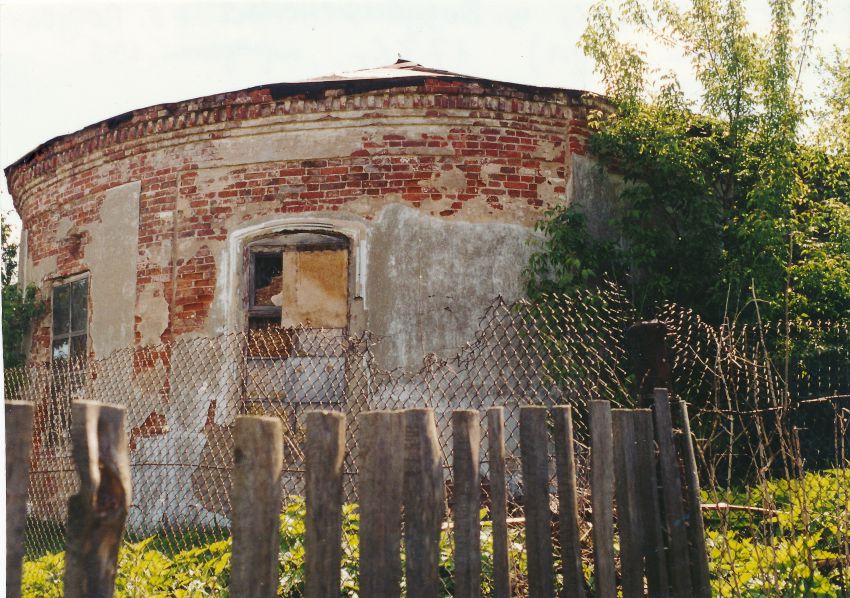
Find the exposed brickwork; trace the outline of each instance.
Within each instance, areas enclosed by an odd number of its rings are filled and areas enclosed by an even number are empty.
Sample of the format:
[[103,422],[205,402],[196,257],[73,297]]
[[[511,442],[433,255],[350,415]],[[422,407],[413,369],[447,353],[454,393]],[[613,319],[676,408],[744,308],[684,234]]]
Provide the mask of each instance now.
[[[87,226],[98,221],[105,190],[132,181],[140,181],[137,277],[137,299],[150,289],[165,298],[170,316],[161,342],[202,328],[215,294],[217,264],[207,244],[224,241],[233,223],[277,214],[344,211],[371,220],[382,202],[399,202],[442,218],[485,218],[531,223],[550,205],[564,199],[570,174],[570,154],[586,153],[588,105],[575,93],[477,82],[427,79],[418,84],[348,95],[341,89],[328,89],[319,97],[274,97],[273,89],[253,89],[138,110],[119,122],[104,122],[56,140],[7,170],[10,190],[29,236],[28,249],[32,265],[41,272],[40,284],[84,271],[86,250],[91,240]],[[244,137],[246,128],[308,123],[314,127],[339,118],[363,120],[359,141],[343,155],[320,159],[262,160],[249,164],[217,166],[219,141]],[[50,338],[47,316],[33,334],[33,359],[47,358]],[[394,118],[417,124],[393,130]],[[142,342],[136,315],[136,343]],[[441,126],[428,129],[431,120]]]

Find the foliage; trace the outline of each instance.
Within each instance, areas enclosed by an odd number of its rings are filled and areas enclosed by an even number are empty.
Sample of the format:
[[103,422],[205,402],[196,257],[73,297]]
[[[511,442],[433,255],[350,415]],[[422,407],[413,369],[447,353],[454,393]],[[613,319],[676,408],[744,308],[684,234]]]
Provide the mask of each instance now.
[[758,596],[841,596],[841,564],[850,528],[850,474],[845,470],[829,470],[818,473],[810,473],[797,480],[767,480],[753,488],[725,496],[726,501],[739,505],[767,508],[774,514],[764,516],[745,512],[715,513],[707,519],[707,542],[714,594],[721,597]]
[[826,81],[821,91],[821,96],[824,106],[818,115],[818,140],[837,154],[850,152],[850,49],[846,49],[843,53],[836,48],[831,59],[822,61],[822,68]]
[[[593,7],[579,46],[594,60],[614,110],[591,113],[591,149],[607,171],[623,181],[606,240],[589,239],[579,208],[559,207],[549,212],[539,227],[546,239],[529,263],[529,293],[568,291],[607,276],[628,286],[638,308],[647,313],[657,302],[672,301],[693,308],[714,323],[730,314],[749,319],[838,319],[850,317],[850,159],[824,145],[803,142],[805,103],[799,73],[808,61],[820,8],[819,0],[805,0],[795,21],[793,0],[771,1],[772,27],[767,35],[756,35],[748,25],[743,0],[692,0],[686,10],[669,1],[653,2],[649,8],[639,0],[624,0],[617,14],[604,0]],[[699,107],[684,96],[675,73],[657,74],[639,43],[620,39],[646,39],[655,44],[678,49],[688,61],[701,89]],[[843,63],[834,68],[836,82],[843,72]]]
[[3,361],[4,367],[19,367],[25,364],[25,357],[23,346],[25,335],[29,332],[30,324],[44,312],[44,303],[39,299],[37,288],[30,284],[24,291],[13,281],[17,267],[17,245],[9,241],[10,228],[6,220],[0,220],[0,251],[2,259],[2,269],[0,273],[2,280],[2,315]]
[[[119,551],[116,596],[196,598],[228,595],[230,564],[232,545],[230,538],[221,539],[173,553],[155,548],[162,540],[157,536],[152,536],[135,543],[125,542]],[[279,586],[279,596],[303,596],[305,589],[305,503],[302,497],[290,497],[280,519]],[[23,597],[62,597],[63,588],[64,552],[46,554],[24,562],[23,579]],[[356,504],[346,504],[343,508],[341,581],[341,596],[356,598],[359,592],[359,515]],[[440,540],[440,558],[441,596],[453,595],[454,547],[452,534],[444,530]],[[482,511],[481,543],[482,549],[482,590],[486,594],[492,591],[493,565],[492,525],[484,517],[487,511]],[[515,584],[522,585],[525,579],[526,565],[522,531],[511,527],[509,542]]]

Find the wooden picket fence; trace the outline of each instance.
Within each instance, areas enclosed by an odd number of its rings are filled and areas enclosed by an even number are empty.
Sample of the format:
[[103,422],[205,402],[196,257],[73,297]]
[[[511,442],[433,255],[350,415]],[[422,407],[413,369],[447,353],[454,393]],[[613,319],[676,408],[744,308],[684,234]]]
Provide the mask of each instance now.
[[[555,597],[549,444],[550,421],[554,444],[558,499],[557,534],[561,555],[563,597],[615,598],[619,587],[624,598],[642,596],[711,597],[697,478],[686,405],[678,403],[681,430],[677,443],[667,391],[657,389],[653,409],[612,409],[608,401],[592,401],[588,409],[591,438],[590,477],[594,588],[588,593],[582,568],[572,414],[570,406],[520,408],[520,437],[528,590],[532,598]],[[361,597],[400,597],[403,572],[409,598],[435,598],[439,591],[440,534],[447,514],[443,462],[432,409],[363,412],[358,477],[360,522],[359,565]],[[80,476],[80,492],[69,500],[64,596],[112,597],[118,550],[132,496],[124,408],[80,400],[72,405],[73,458]],[[236,420],[231,500],[233,549],[230,588],[231,596],[265,598],[277,594],[280,506],[281,502],[282,426],[276,418],[243,416]],[[337,412],[317,411],[306,414],[305,597],[330,598],[340,596],[345,416]],[[452,471],[455,596],[481,597],[480,494],[480,414],[472,409],[452,412]],[[20,596],[29,454],[32,430],[32,403],[6,402],[7,467],[7,596]],[[503,409],[496,406],[486,413],[493,548],[493,597],[511,596]],[[616,503],[620,558],[614,551],[614,508]],[[402,571],[402,540],[406,555]]]

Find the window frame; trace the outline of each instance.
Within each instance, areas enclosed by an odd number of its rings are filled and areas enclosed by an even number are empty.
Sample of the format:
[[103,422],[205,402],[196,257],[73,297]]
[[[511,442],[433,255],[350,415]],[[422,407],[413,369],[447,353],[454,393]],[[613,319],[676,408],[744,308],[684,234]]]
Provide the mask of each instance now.
[[[322,231],[293,229],[276,233],[256,240],[245,246],[244,263],[247,273],[244,300],[244,329],[251,330],[251,318],[276,318],[279,326],[282,318],[282,306],[255,305],[256,255],[278,255],[282,262],[284,253],[289,252],[332,250],[344,248],[348,253],[349,265],[352,258],[352,240],[346,235],[329,231]],[[312,242],[308,248],[294,244],[287,244],[281,241],[286,237],[296,235],[300,233],[305,233],[310,235],[328,237],[324,242]],[[349,302],[351,293],[349,288]]]
[[[51,286],[51,317],[50,330],[51,334],[50,349],[50,363],[55,365],[59,362],[63,362],[69,365],[76,359],[84,360],[88,357],[89,349],[90,291],[90,272],[83,272],[78,274],[54,280]],[[81,329],[74,331],[73,311],[72,286],[85,280],[85,322]],[[56,333],[55,319],[56,307],[56,294],[63,286],[68,288],[67,310],[68,326],[68,332]],[[68,359],[55,358],[54,349],[56,341],[66,340],[68,341]],[[74,355],[72,350],[74,338],[85,337],[84,349],[81,355]]]

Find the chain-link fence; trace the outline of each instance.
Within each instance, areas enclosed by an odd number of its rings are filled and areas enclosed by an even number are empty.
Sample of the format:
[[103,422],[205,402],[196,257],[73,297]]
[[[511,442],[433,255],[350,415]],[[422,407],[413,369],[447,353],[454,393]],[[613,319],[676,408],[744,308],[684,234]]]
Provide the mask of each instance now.
[[[689,403],[699,451],[715,590],[721,595],[741,595],[787,584],[791,596],[822,586],[844,591],[850,540],[850,481],[842,477],[850,406],[850,336],[846,325],[710,325],[684,308],[665,304],[648,330],[662,329],[662,359],[652,362],[652,339],[633,334],[637,315],[622,289],[613,287],[510,304],[497,300],[483,315],[476,336],[451,356],[427,355],[418,371],[383,369],[374,352],[383,339],[367,334],[347,339],[340,331],[274,328],[179,340],[161,346],[128,349],[99,360],[76,364],[58,363],[6,372],[6,397],[33,400],[37,406],[26,549],[30,558],[61,549],[67,502],[77,482],[70,454],[69,404],[80,397],[126,406],[134,497],[127,530],[132,539],[155,535],[157,548],[170,554],[228,534],[232,428],[237,414],[270,414],[284,423],[284,519],[298,510],[303,489],[303,415],[312,408],[339,410],[347,415],[345,478],[346,502],[357,503],[358,414],[366,410],[433,407],[441,440],[451,509],[451,409],[506,406],[507,476],[517,556],[514,561],[517,592],[522,592],[523,560],[521,555],[522,491],[519,462],[518,406],[572,403],[575,409],[581,512],[588,519],[586,402],[603,398],[625,406],[638,400],[647,382],[663,384]],[[489,484],[485,438],[481,447],[482,504],[486,507]],[[589,523],[580,532],[590,564]]]

